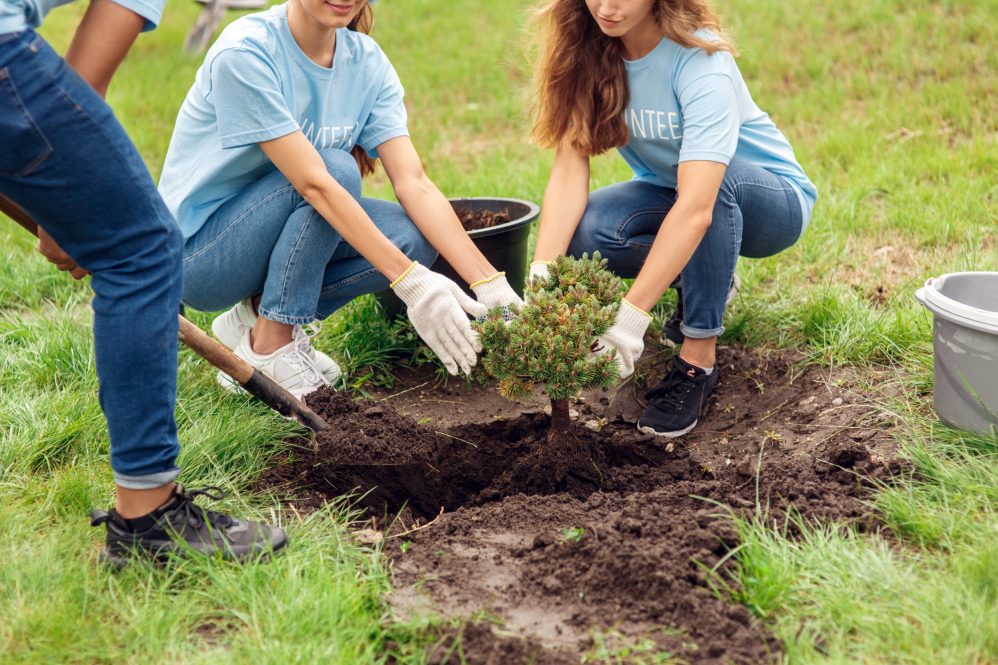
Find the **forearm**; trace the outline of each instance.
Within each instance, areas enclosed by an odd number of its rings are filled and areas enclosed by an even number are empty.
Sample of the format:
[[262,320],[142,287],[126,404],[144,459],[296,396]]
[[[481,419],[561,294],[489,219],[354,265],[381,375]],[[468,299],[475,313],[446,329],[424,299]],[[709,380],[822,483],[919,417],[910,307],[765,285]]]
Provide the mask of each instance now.
[[326,185],[301,192],[305,199],[342,237],[345,241],[366,259],[391,282],[397,279],[413,262],[381,232],[358,203],[330,177]]
[[408,215],[426,239],[468,284],[493,276],[497,271],[474,244],[463,227],[450,203],[426,175],[397,182],[395,189],[396,196]]
[[556,156],[551,175],[543,197],[540,221],[534,255],[535,261],[549,261],[566,253],[568,247],[588,204],[589,192],[589,160],[566,148],[561,148]]
[[649,311],[658,301],[664,292],[687,264],[699,245],[710,223],[711,218],[709,214],[700,209],[677,202],[665,219],[658,232],[642,268],[625,297],[632,304],[645,311]]
[[76,32],[65,57],[67,63],[103,97],[112,78],[145,24],[145,18],[109,0],[92,0]]

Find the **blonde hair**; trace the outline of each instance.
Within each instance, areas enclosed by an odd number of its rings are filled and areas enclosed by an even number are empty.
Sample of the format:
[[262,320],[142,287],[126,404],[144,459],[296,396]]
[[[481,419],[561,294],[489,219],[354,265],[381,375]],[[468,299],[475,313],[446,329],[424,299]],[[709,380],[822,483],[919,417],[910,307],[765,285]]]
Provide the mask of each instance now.
[[[535,120],[532,132],[532,139],[543,147],[555,147],[567,141],[574,149],[589,157],[628,143],[628,131],[624,117],[629,95],[622,40],[604,34],[599,28],[583,0],[550,0],[536,12],[539,52],[533,83]],[[735,47],[720,25],[719,18],[706,0],[656,0],[652,8],[652,14],[666,37],[684,47],[701,48],[710,55],[723,50],[737,56]],[[716,38],[708,39],[697,35],[696,31],[704,28],[714,31]]]

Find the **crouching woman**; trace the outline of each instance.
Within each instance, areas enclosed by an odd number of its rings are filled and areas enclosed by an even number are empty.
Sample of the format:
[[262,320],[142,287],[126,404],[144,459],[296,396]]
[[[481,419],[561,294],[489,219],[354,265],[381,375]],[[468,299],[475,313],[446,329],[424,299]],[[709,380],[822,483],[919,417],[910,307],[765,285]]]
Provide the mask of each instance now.
[[[367,0],[292,0],[263,12],[243,17],[226,28],[209,51],[180,110],[160,182],[160,191],[184,232],[184,303],[207,312],[231,308],[212,322],[215,335],[239,355],[299,397],[335,380],[341,372],[334,361],[314,348],[301,326],[323,319],[359,295],[391,287],[408,306],[408,315],[421,337],[452,373],[470,370],[479,349],[468,320],[494,306],[520,303],[518,296],[468,238],[446,198],[426,176],[408,134],[402,86],[392,65],[368,32],[373,17]],[[361,176],[373,170],[373,158],[380,158],[400,204],[361,196]],[[427,269],[439,251],[472,286],[478,301],[469,297],[452,281]]]
[[[690,432],[719,377],[714,354],[727,301],[735,284],[737,257],[769,257],[796,243],[808,223],[817,192],[798,163],[786,138],[752,99],[734,60],[734,49],[707,3],[701,0],[552,0],[541,10],[542,38],[536,84],[539,105],[533,135],[540,145],[557,149],[544,200],[531,275],[546,273],[546,263],[558,255],[599,251],[616,273],[634,279],[611,330],[600,340],[602,351],[616,350],[622,377],[630,375],[644,347],[643,336],[652,317],[647,313],[671,284],[681,285],[681,308],[671,336],[683,346],[664,379],[648,393],[648,405],[638,422],[639,429],[668,438]],[[616,147],[635,174],[633,179],[589,192],[590,157]]]

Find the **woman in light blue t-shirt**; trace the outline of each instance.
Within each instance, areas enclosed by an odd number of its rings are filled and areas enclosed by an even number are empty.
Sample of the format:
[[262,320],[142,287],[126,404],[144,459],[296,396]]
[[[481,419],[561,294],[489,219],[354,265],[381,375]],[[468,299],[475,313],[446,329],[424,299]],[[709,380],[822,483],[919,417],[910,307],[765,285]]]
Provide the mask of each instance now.
[[[817,191],[800,167],[787,140],[752,99],[734,61],[735,52],[708,3],[700,0],[551,0],[541,12],[541,56],[535,79],[538,100],[534,138],[543,146],[558,149],[544,200],[531,275],[545,275],[549,261],[558,255],[599,251],[616,273],[635,280],[624,299],[614,326],[600,341],[601,351],[616,350],[622,379],[630,374],[644,347],[643,336],[652,317],[647,313],[671,284],[680,292],[678,310],[663,332],[668,339],[682,347],[665,378],[648,393],[648,406],[637,423],[640,430],[672,438],[690,432],[719,377],[714,355],[724,311],[739,286],[734,269],[739,256],[766,257],[795,244],[808,223]],[[616,147],[634,172],[634,179],[589,193],[589,157]]]
[[[408,134],[402,86],[391,63],[370,36],[371,9],[366,0],[292,0],[263,12],[243,17],[226,28],[209,51],[180,110],[161,178],[160,191],[184,233],[184,303],[201,310],[230,309],[212,322],[213,333],[240,356],[299,396],[336,380],[341,372],[333,360],[313,348],[301,326],[323,319],[358,295],[391,287],[405,303],[414,327],[451,373],[470,370],[480,349],[467,315],[482,315],[489,307],[519,304],[521,299],[469,239],[446,198],[427,177]],[[361,177],[373,169],[373,158],[380,158],[400,204],[361,196]],[[452,281],[427,269],[439,252],[470,285],[478,301],[469,297]],[[223,374],[222,385],[234,385]]]

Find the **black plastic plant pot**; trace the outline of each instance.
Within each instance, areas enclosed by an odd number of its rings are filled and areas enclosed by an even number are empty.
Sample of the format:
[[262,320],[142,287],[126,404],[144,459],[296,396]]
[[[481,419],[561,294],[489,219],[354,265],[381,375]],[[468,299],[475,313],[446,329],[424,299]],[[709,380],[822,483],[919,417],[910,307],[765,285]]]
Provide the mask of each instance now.
[[[498,213],[507,212],[511,221],[490,227],[469,231],[468,235],[481,252],[497,270],[505,272],[508,281],[514,290],[521,296],[527,273],[527,253],[531,224],[539,217],[539,206],[529,201],[511,198],[476,197],[449,199],[455,210],[466,209],[473,213],[483,211]],[[404,305],[389,288],[375,295],[389,317],[402,313]],[[463,280],[443,257],[438,257],[430,269],[453,280],[472,296],[471,291]]]

